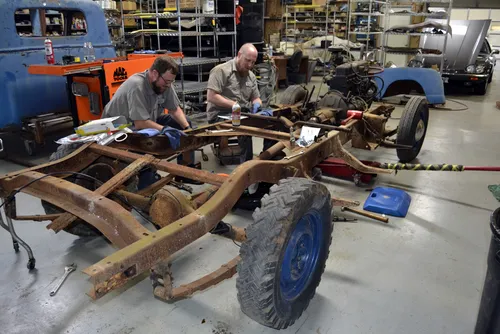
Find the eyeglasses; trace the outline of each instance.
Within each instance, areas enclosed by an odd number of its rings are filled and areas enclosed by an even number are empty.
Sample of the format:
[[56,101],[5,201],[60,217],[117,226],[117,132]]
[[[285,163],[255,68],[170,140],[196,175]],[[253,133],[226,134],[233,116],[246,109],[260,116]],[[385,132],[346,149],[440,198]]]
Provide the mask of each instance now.
[[173,84],[175,81],[175,79],[173,80],[166,81],[160,74],[159,76],[167,86]]

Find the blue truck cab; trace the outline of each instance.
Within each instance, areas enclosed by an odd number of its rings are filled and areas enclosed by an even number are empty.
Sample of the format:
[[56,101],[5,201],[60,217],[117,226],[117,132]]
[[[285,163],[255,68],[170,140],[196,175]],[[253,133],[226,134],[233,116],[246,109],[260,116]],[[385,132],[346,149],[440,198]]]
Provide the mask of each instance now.
[[0,130],[20,128],[23,118],[49,113],[69,111],[66,81],[64,77],[41,75],[32,75],[28,73],[28,66],[35,64],[46,64],[44,42],[48,38],[52,41],[56,64],[62,64],[62,56],[75,56],[84,59],[84,43],[91,42],[95,51],[95,59],[116,57],[116,53],[111,41],[104,13],[97,3],[90,0],[0,0],[0,29],[2,37],[0,43]]

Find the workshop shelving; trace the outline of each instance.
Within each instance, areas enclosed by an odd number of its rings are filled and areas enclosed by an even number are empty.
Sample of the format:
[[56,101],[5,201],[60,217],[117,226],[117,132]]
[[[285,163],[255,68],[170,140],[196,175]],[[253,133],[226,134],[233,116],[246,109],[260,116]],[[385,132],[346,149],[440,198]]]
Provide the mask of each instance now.
[[[219,13],[219,7],[216,0],[213,8],[201,7],[201,0],[196,0],[187,2],[183,0],[165,1],[165,10],[160,10],[158,6],[158,0],[138,0],[138,11],[122,15],[125,21],[136,20],[136,25],[131,29],[127,27],[126,38],[140,39],[142,48],[146,48],[146,39],[149,39],[149,49],[161,50],[164,44],[170,51],[178,51],[184,53],[184,57],[177,60],[180,67],[180,80],[176,81],[174,85],[184,107],[188,94],[198,93],[198,101],[202,101],[203,96],[202,92],[206,91],[207,83],[207,65],[212,65],[232,59],[236,54],[236,26],[234,8],[229,12]],[[219,36],[231,36],[230,46],[224,45],[232,50],[228,54],[220,54],[219,41]],[[197,67],[197,71],[190,70],[192,76],[197,76],[197,81],[186,79],[186,71],[190,68]],[[219,20],[225,20],[226,25],[220,26]],[[171,50],[176,43],[179,50]],[[184,20],[190,20],[186,28]],[[161,40],[165,37],[170,37],[173,39]],[[175,2],[175,8],[171,7]]]
[[[368,0],[349,0],[348,4],[349,12],[348,23],[349,41],[354,42],[362,42],[365,48],[365,52],[381,52],[381,42],[378,36],[382,35],[386,25],[388,13],[386,9],[388,5],[388,1]],[[375,56],[376,60],[379,57]]]
[[[407,55],[418,54],[425,55],[425,57],[437,57],[441,58],[439,73],[443,69],[448,33],[437,34],[429,31],[413,32],[402,32],[388,31],[390,28],[390,18],[396,16],[408,16],[412,18],[412,23],[422,22],[422,19],[429,19],[446,20],[446,24],[449,25],[451,17],[452,4],[453,0],[415,0],[405,6],[399,5],[393,6],[391,1],[389,1],[385,10],[389,13],[386,27],[384,30],[383,57],[383,63],[385,63],[387,54],[392,54]],[[442,37],[442,47],[441,54],[427,53],[422,54],[417,46],[420,44],[420,37],[426,37],[424,36]],[[388,46],[388,35],[393,35],[408,36],[410,39],[409,43],[410,47],[407,51],[403,52]],[[443,7],[445,11],[429,12],[428,9],[431,4],[447,5]],[[410,11],[395,11],[391,8],[411,8]]]
[[[336,6],[326,5],[287,5],[285,8],[285,14],[281,17],[285,27],[284,36],[287,41],[292,37],[296,37],[300,36],[307,37],[319,37],[333,34],[335,36],[344,37],[346,30],[341,28],[347,25],[346,19],[348,13],[336,10]],[[321,24],[321,28],[317,29]],[[302,28],[302,32],[298,31]],[[297,42],[296,38],[293,42]]]

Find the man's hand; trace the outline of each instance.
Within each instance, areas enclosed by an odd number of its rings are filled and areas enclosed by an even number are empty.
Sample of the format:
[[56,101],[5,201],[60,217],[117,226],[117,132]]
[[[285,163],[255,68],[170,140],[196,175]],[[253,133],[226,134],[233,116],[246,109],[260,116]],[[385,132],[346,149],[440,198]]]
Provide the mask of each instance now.
[[167,136],[169,140],[170,144],[170,145],[173,149],[177,149],[180,145],[180,139],[182,136],[186,136],[186,134],[180,130],[167,126],[166,126],[162,129],[160,134]]
[[261,107],[261,103],[257,102],[255,102],[252,107],[252,114],[254,114],[258,112]]

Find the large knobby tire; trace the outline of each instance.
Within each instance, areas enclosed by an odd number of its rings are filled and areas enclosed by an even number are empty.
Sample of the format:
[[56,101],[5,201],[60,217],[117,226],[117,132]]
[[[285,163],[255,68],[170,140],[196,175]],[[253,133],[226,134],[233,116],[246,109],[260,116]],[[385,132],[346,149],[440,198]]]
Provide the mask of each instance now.
[[407,145],[412,147],[411,149],[401,148],[397,148],[397,155],[400,161],[404,163],[409,163],[417,157],[423,144],[427,130],[429,118],[429,107],[425,97],[415,96],[410,98],[405,107],[399,123],[396,140],[396,144]]
[[[102,235],[100,231],[93,226],[80,219],[78,219],[67,227],[64,231],[71,234],[82,237],[96,237]],[[50,156],[49,161],[53,161],[58,160],[65,157],[70,154],[82,145],[78,144],[70,144],[68,145],[60,145],[54,153]],[[46,214],[54,214],[63,213],[64,211],[52,204],[48,202],[42,200],[41,202],[43,207]],[[71,182],[76,183],[79,179],[74,176],[70,176],[66,179]],[[87,174],[88,168],[81,173]]]
[[304,100],[307,94],[306,90],[303,86],[299,85],[293,85],[288,87],[287,87],[285,91],[284,91],[280,100],[281,105],[282,104],[291,105],[295,104]]
[[301,315],[313,297],[321,279],[329,253],[333,229],[330,194],[324,185],[310,180],[297,178],[288,178],[271,187],[270,194],[263,197],[261,207],[253,213],[254,223],[247,228],[247,239],[240,248],[241,261],[238,267],[238,276],[236,281],[239,303],[244,314],[261,324],[276,329],[283,329],[293,324]]

